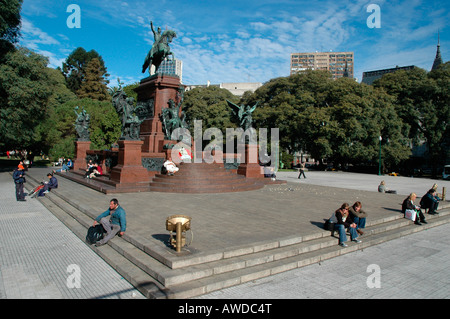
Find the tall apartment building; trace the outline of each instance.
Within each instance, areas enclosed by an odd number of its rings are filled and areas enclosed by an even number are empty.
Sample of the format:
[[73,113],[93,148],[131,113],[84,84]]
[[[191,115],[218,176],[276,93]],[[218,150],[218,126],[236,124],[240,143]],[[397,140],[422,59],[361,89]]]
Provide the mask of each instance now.
[[[174,60],[166,58],[160,65],[159,70],[158,68],[158,73],[174,75],[177,75],[180,79],[181,84],[182,82],[182,68],[183,64],[181,60],[175,59]],[[154,65],[152,65],[152,74],[154,74],[154,69],[155,69]]]
[[334,79],[346,76],[350,78],[354,78],[354,52],[317,52],[313,53],[291,53],[290,74],[298,73],[309,69],[314,70],[326,70],[330,71]]

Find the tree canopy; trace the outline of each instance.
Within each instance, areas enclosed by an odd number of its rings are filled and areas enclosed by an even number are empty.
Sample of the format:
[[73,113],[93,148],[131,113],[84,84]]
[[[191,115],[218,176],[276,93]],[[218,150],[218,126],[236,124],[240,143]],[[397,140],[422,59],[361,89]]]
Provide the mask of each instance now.
[[86,74],[89,63],[92,59],[97,59],[100,65],[95,65],[96,69],[92,70],[93,66],[91,64],[91,76],[93,70],[101,77],[104,84],[109,84],[108,77],[109,75],[103,59],[97,51],[93,50],[87,51],[82,47],[78,47],[68,56],[62,66],[62,72],[66,79],[66,84],[69,89],[77,95],[86,79]]
[[450,130],[449,126],[450,116],[450,62],[447,62],[435,70],[428,72],[422,69],[418,68],[408,71],[400,71],[385,75],[374,83],[375,87],[385,91],[394,98],[393,103],[396,112],[409,129],[402,132],[418,145],[423,140],[427,145],[427,153],[431,166],[435,169],[439,165],[446,165],[445,161],[449,158],[450,140]]
[[0,63],[2,62],[3,58],[7,52],[13,50],[14,48],[13,44],[17,43],[18,39],[20,35],[20,27],[21,23],[20,12],[23,0],[0,0]]
[[101,101],[109,100],[110,98],[106,84],[106,80],[104,79],[103,72],[99,59],[93,58],[87,65],[85,72],[85,76],[84,80],[81,84],[80,88],[77,92],[78,98],[89,98]]
[[11,51],[6,54],[5,61],[0,67],[0,143],[5,147],[34,148],[37,141],[34,132],[35,127],[46,117],[47,108],[49,99],[52,94],[52,81],[51,76],[46,66],[48,62],[46,58],[31,51],[25,48],[21,48],[15,51]]
[[[226,100],[233,101],[237,103],[239,99],[227,90],[213,86],[203,88],[195,88],[185,93],[183,109],[186,115],[186,120],[189,125],[190,134],[194,134],[194,120],[202,121],[202,137],[206,129],[211,128],[218,128],[222,133],[224,139],[226,136],[226,128],[231,128],[238,127],[232,121],[231,109],[228,106]],[[208,145],[208,140],[203,143]]]

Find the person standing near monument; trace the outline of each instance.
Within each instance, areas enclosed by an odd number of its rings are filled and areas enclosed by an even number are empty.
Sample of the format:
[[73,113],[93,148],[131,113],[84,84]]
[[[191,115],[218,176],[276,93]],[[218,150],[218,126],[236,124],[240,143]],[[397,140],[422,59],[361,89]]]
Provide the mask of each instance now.
[[303,176],[306,180],[305,172],[304,174],[305,167],[305,163],[303,162],[301,162],[300,165],[298,179],[300,179],[303,174]]
[[93,226],[100,224],[102,225],[106,232],[106,236],[95,244],[97,247],[106,244],[110,240],[115,237],[118,232],[120,236],[123,236],[126,230],[126,213],[124,209],[120,206],[118,200],[114,198],[110,202],[108,210],[98,216],[94,221]]
[[13,173],[13,178],[15,183],[16,199],[18,201],[26,201],[24,191],[24,187],[25,177],[24,166],[21,164],[19,164],[15,171]]

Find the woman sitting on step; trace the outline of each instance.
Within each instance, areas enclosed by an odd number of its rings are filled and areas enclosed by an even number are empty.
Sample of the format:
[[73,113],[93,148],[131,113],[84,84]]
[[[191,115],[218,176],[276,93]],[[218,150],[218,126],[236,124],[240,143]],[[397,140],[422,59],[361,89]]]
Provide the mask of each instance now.
[[339,245],[343,247],[347,247],[346,240],[347,242],[346,229],[347,227],[350,233],[351,240],[357,242],[355,243],[360,243],[361,241],[357,239],[358,235],[357,230],[356,232],[357,225],[354,223],[349,214],[349,203],[343,203],[339,209],[335,211],[335,213],[330,217],[330,222],[334,223],[335,230],[339,231]]

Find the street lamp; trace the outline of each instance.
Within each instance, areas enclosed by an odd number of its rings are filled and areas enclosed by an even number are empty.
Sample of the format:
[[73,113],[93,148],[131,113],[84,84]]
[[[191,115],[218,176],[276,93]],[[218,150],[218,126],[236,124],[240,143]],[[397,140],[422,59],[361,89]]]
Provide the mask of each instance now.
[[381,176],[381,144],[382,138],[383,137],[379,136],[379,166],[378,175]]

